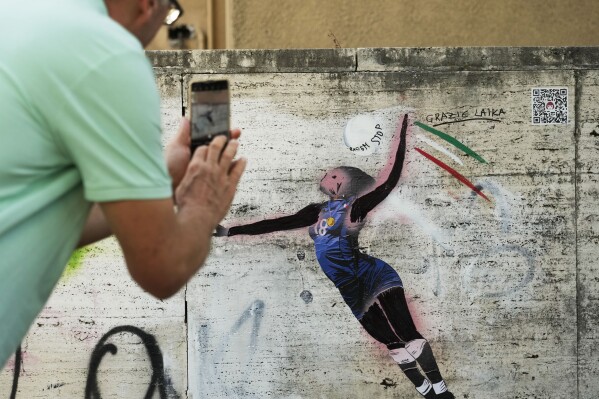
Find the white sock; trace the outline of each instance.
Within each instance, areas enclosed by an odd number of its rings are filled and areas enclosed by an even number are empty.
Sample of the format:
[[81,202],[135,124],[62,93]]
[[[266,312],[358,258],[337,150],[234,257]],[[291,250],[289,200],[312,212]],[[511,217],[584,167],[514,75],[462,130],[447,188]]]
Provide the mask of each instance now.
[[424,396],[425,395],[431,390],[432,386],[428,379],[425,379],[423,383],[420,387],[416,387],[416,389],[420,394]]
[[436,394],[439,394],[444,392],[447,391],[447,386],[444,380],[441,380],[440,382],[433,384],[432,385],[434,390]]

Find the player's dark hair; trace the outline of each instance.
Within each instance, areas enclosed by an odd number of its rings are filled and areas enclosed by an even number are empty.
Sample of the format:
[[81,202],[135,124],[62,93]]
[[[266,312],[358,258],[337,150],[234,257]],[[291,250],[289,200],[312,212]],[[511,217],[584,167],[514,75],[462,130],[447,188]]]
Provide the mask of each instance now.
[[351,195],[357,195],[362,194],[372,188],[376,182],[374,178],[365,172],[360,169],[355,167],[346,166],[342,166],[337,168],[343,171],[348,174],[351,179]]
[[[355,167],[341,166],[328,171],[321,181],[320,190],[327,195],[339,195],[347,197],[360,195],[370,190],[375,183],[375,179],[360,169]],[[327,176],[331,176],[335,182],[334,186],[323,185],[323,182]],[[343,179],[341,181],[335,172],[339,173],[343,175]],[[329,184],[333,183],[329,179]]]

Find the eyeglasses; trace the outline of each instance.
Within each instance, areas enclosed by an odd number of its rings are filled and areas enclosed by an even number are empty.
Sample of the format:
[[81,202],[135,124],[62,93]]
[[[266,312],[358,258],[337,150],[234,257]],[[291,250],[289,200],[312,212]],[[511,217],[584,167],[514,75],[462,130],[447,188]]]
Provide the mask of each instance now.
[[167,25],[171,25],[180,18],[183,14],[183,10],[177,0],[170,0],[170,7],[167,15],[164,22]]

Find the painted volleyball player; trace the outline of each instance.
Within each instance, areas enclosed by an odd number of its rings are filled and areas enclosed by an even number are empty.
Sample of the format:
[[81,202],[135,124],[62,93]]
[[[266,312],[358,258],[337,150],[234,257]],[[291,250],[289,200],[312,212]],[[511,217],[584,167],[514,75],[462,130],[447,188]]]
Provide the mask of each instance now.
[[[358,242],[359,233],[369,212],[386,198],[399,181],[406,153],[406,138],[408,119],[406,114],[403,119],[399,141],[392,168],[386,181],[374,188],[376,180],[358,168],[341,166],[327,172],[320,182],[320,190],[329,196],[329,200],[320,204],[311,204],[292,215],[229,228],[219,227],[217,236],[254,235],[278,231],[309,227],[309,233],[314,241],[317,259],[322,269],[339,290],[344,300],[360,323],[371,336],[388,347],[390,355],[422,395],[426,398],[453,398],[441,376],[430,345],[416,329],[407,306],[401,279],[393,268],[381,260],[360,252]],[[417,363],[427,376],[421,374]]]

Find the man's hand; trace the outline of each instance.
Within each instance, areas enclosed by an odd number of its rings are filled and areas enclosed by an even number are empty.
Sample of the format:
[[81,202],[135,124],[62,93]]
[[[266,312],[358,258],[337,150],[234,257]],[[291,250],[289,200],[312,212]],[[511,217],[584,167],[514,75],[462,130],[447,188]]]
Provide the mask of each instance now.
[[190,128],[190,121],[186,118],[182,118],[176,135],[168,144],[165,150],[165,155],[167,167],[172,180],[173,192],[178,187],[187,169],[191,156],[191,152],[190,147],[191,143]]
[[[175,191],[175,198],[181,213],[189,213],[194,216],[201,212],[203,221],[209,223],[211,232],[225,216],[233,199],[239,181],[246,165],[246,159],[233,160],[237,152],[238,146],[238,139],[232,139],[227,143],[225,136],[218,136],[209,145],[197,148],[189,164],[185,175]],[[238,131],[234,136],[239,136]]]
[[[187,170],[191,157],[191,151],[190,147],[191,143],[191,136],[190,121],[186,118],[182,117],[177,134],[168,144],[165,150],[165,155],[168,171],[172,180],[173,192],[177,189]],[[231,139],[239,139],[241,132],[239,129],[233,129],[230,131]]]

